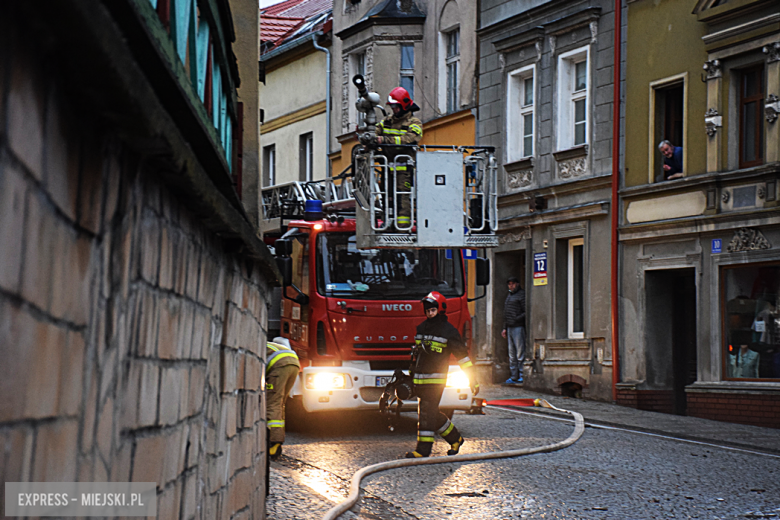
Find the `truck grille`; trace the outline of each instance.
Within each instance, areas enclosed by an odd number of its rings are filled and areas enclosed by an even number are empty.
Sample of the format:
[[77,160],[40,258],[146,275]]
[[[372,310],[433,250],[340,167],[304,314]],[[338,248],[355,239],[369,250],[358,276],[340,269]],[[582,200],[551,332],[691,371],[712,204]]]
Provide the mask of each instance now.
[[409,356],[411,352],[410,346],[394,344],[372,344],[353,344],[353,350],[355,355],[368,357],[391,356]]

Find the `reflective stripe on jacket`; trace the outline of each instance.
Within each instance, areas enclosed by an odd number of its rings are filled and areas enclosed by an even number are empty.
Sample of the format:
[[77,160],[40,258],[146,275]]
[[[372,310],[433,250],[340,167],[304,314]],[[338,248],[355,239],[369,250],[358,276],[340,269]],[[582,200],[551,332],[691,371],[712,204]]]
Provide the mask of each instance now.
[[272,368],[277,367],[285,366],[293,364],[296,366],[300,367],[298,356],[293,350],[276,343],[268,342],[266,352],[266,375],[270,372]]
[[412,145],[419,143],[423,135],[422,122],[417,118],[413,116],[411,112],[407,112],[402,116],[397,118],[393,115],[382,120],[377,126],[376,132],[378,136],[384,136],[388,138],[383,140],[383,144]]

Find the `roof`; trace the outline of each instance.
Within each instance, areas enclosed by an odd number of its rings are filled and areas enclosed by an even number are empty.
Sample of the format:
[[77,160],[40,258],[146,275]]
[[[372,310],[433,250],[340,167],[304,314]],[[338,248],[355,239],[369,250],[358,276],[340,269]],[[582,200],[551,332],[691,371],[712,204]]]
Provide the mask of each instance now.
[[303,24],[305,20],[302,18],[291,18],[275,16],[269,16],[265,15],[261,17],[260,40],[264,42],[276,42],[282,39]]
[[418,6],[415,0],[384,0],[373,7],[355,24],[340,31],[337,36],[344,39],[358,32],[371,25],[403,25],[420,24],[424,23],[426,16],[424,12]]
[[333,8],[333,0],[287,0],[261,10],[261,15],[291,17],[298,17],[307,18],[311,16],[317,15]]
[[265,53],[293,39],[316,30],[320,30],[331,14],[334,0],[286,0],[275,5],[260,10],[261,25],[260,32],[260,39],[263,44],[262,52]]

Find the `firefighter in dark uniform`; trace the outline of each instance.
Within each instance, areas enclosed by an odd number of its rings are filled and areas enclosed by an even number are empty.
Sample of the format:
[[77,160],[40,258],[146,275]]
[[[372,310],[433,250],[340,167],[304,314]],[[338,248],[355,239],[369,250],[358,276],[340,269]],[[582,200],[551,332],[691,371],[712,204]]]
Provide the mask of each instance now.
[[283,338],[275,338],[274,342],[267,342],[266,357],[266,407],[267,425],[269,429],[268,439],[269,443],[268,454],[273,459],[280,458],[282,451],[282,445],[285,439],[285,413],[286,401],[300,371],[300,366],[297,354],[287,345],[282,344]]
[[[414,155],[412,151],[401,148],[393,149],[391,145],[417,145],[423,136],[422,122],[417,117],[413,116],[413,112],[419,111],[419,107],[414,103],[406,89],[398,87],[391,91],[387,103],[392,108],[393,114],[382,120],[376,127],[377,143],[386,147],[386,154],[388,161],[388,166],[395,178],[396,192],[411,192],[413,175],[412,165],[407,163],[405,159],[399,159],[394,172],[392,172],[392,164],[397,155]],[[409,229],[412,221],[410,195],[399,196],[398,205],[398,215],[396,215],[396,228]],[[392,205],[392,197],[389,201]]]
[[411,370],[418,399],[418,433],[416,450],[406,453],[405,458],[429,457],[431,453],[435,434],[439,434],[452,446],[447,455],[457,455],[464,441],[459,431],[444,413],[440,412],[439,405],[447,380],[450,355],[454,355],[462,369],[469,378],[473,394],[477,395],[480,387],[476,382],[473,365],[468,356],[468,349],[455,327],[448,322],[446,315],[446,298],[434,290],[422,299],[426,320],[418,326],[415,341],[416,356]]

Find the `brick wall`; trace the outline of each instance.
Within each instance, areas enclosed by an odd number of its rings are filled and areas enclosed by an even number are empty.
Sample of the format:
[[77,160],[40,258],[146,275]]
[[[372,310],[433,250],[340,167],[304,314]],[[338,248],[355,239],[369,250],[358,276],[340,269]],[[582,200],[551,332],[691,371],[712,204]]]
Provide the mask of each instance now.
[[236,253],[185,206],[181,197],[160,182],[163,162],[128,147],[117,128],[73,101],[57,80],[57,67],[33,49],[31,39],[10,32],[3,23],[0,39],[0,363],[0,480],[7,481],[157,481],[159,518],[263,518],[264,505],[265,424],[259,397],[269,286],[256,263]]
[[674,413],[674,393],[670,390],[648,390],[618,389],[617,396],[617,402],[618,404],[642,410],[652,411],[664,413]]
[[736,394],[690,392],[687,398],[688,415],[715,420],[751,425],[775,428],[780,428],[780,395]]

